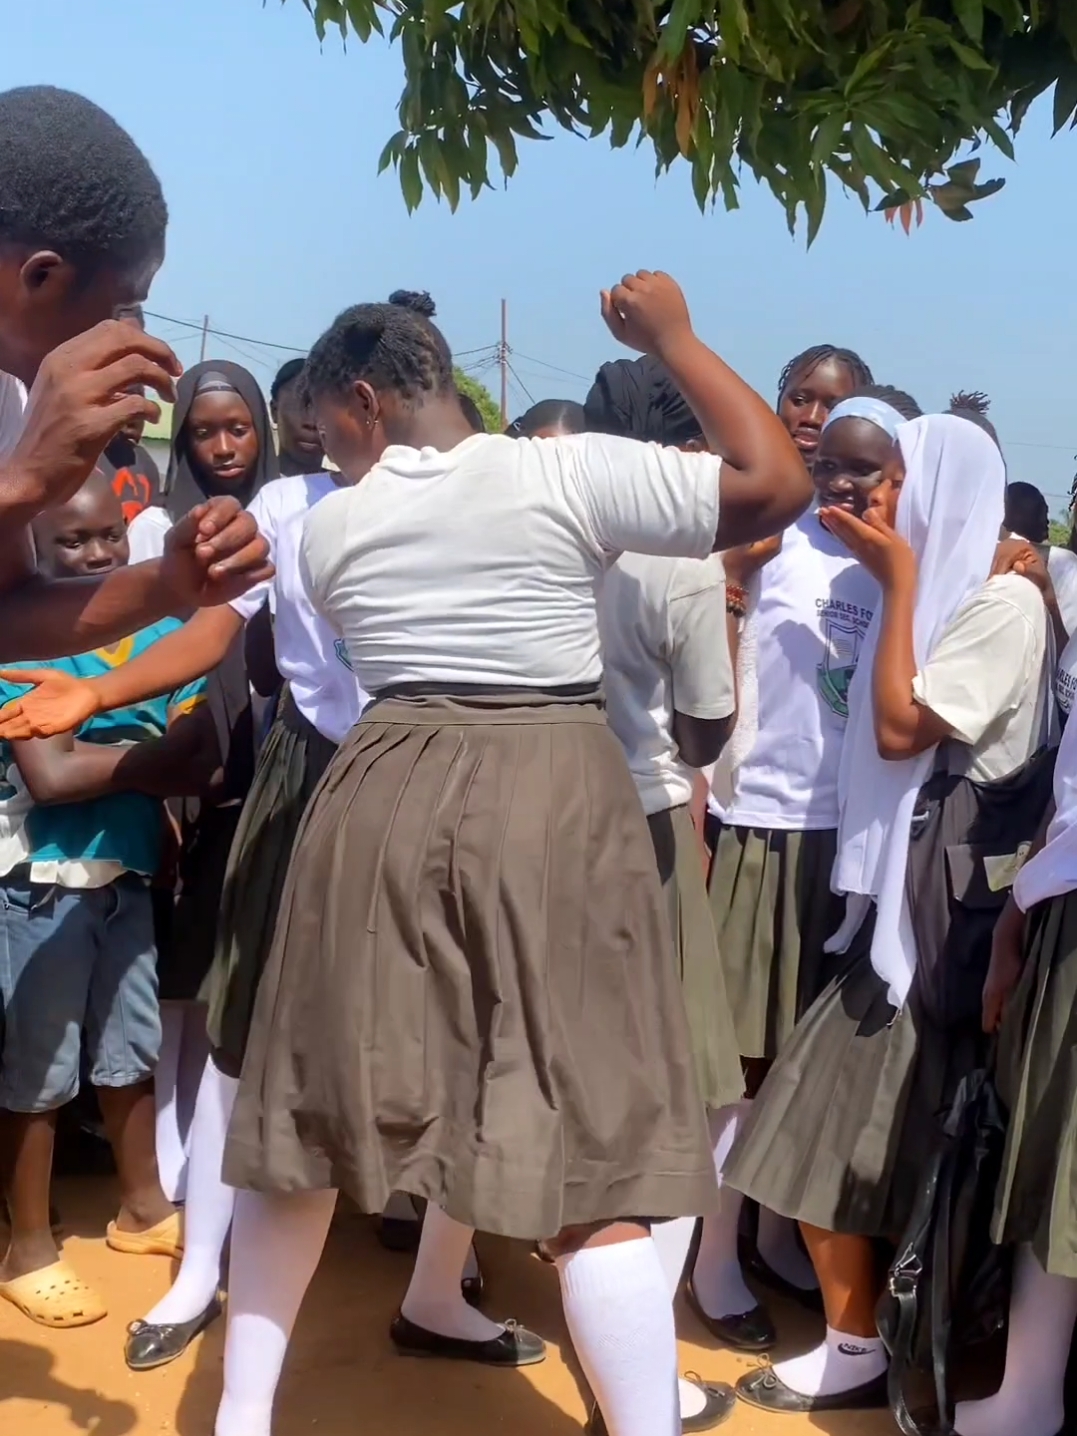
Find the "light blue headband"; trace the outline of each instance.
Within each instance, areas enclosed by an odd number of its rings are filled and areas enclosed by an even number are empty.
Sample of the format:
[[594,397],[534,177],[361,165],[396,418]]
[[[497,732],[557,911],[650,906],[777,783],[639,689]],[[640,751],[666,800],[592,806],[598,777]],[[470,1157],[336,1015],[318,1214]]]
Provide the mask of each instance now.
[[823,426],[824,431],[841,418],[854,417],[863,419],[880,428],[892,439],[896,439],[898,427],[909,421],[888,403],[870,396],[854,396],[839,402],[831,411]]

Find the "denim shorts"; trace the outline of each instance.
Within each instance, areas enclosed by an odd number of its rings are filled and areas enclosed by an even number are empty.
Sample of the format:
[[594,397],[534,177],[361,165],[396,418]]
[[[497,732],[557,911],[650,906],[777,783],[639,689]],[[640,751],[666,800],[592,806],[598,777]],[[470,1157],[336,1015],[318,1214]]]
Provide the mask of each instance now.
[[161,1036],[151,895],[143,880],[128,874],[101,888],[77,890],[38,884],[11,873],[0,882],[0,980],[5,1018],[3,1049],[0,1055],[0,1108],[24,1113],[49,1111],[68,1103],[78,1092],[83,1034],[85,1038],[91,1081],[95,1086],[116,1088],[134,1085],[153,1075],[159,1053]]

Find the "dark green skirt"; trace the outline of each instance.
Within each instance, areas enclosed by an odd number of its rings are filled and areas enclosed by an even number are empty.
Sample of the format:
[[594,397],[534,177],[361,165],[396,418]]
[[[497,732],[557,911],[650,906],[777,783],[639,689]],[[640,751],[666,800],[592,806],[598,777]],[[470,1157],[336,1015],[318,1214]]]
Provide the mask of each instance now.
[[823,953],[824,943],[838,930],[844,917],[844,899],[830,892],[830,880],[836,849],[835,830],[800,832],[723,826],[716,845],[709,883],[710,904],[741,1056],[774,1059],[790,1037],[797,1022],[845,964],[846,958]]
[[707,1106],[714,1110],[739,1100],[745,1090],[736,1036],[708,900],[702,853],[687,806],[649,815],[648,824],[670,918],[701,1094]]
[[772,1210],[829,1231],[897,1240],[907,1226],[925,1165],[940,1135],[939,1117],[949,1109],[960,1078],[981,1061],[984,1039],[975,1027],[943,1032],[924,1017],[914,988],[904,1009],[897,1015],[888,1000],[886,986],[870,965],[865,932],[849,965],[807,1012],[768,1075],[735,1144],[724,1176],[730,1185]]
[[309,799],[337,748],[300,714],[289,694],[282,701],[280,712],[261,751],[255,776],[232,844],[225,876],[214,960],[204,988],[209,1005],[208,1028],[215,1064],[228,1076],[239,1077],[246,1048],[258,985],[272,944],[284,881],[298,828]]
[[1004,1160],[997,1196],[992,1235],[997,1243],[1030,1243],[1043,1269],[1053,1274],[1077,1278],[1077,892],[1052,899],[1034,910],[1029,925],[1030,947],[1022,977],[1007,1009],[1000,1037],[997,1078],[1001,1097],[1011,1111]]

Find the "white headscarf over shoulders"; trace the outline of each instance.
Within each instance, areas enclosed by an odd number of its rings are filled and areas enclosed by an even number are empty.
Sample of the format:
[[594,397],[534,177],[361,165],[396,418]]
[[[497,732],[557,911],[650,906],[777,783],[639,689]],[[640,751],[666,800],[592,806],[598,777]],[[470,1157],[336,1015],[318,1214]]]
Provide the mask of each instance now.
[[[1005,467],[995,443],[973,423],[952,415],[932,415],[903,424],[896,432],[907,470],[897,506],[896,529],[917,556],[918,578],[913,624],[914,653],[918,671],[922,671],[958,610],[988,580],[999,538],[1004,509]],[[870,958],[874,969],[887,984],[890,1002],[904,1006],[916,968],[916,947],[904,896],[911,821],[917,794],[934,767],[935,747],[905,760],[887,761],[879,755],[875,731],[872,677],[885,601],[870,624],[849,694],[849,717],[839,773],[840,818],[833,890],[864,898],[858,903],[851,897],[847,922],[827,947],[837,951],[847,947],[873,899],[878,910]]]

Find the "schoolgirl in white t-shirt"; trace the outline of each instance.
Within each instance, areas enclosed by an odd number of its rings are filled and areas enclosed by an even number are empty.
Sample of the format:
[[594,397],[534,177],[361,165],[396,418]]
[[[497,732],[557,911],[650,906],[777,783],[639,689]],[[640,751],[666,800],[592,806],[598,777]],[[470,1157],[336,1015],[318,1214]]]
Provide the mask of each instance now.
[[[711,801],[713,856],[709,886],[710,901],[750,1099],[799,1017],[825,985],[834,964],[824,956],[824,943],[842,922],[843,903],[829,891],[838,815],[837,775],[848,710],[848,690],[878,597],[878,584],[824,527],[814,506],[783,534],[781,550],[754,573],[759,551],[726,555],[727,578],[748,596],[748,617],[730,639],[738,648],[738,717],[722,798]],[[828,409],[814,456],[813,479],[820,502],[839,503],[861,513],[904,414],[919,412],[912,400],[896,391],[867,387],[859,398],[846,398]],[[723,1214],[705,1223],[691,1291],[713,1334],[742,1350],[767,1351],[777,1338],[771,1318],[742,1279],[738,1254],[739,1194],[723,1189]],[[771,1287],[812,1304],[815,1279],[789,1224],[765,1211],[760,1218],[756,1272]],[[747,1102],[729,1111],[727,1126],[733,1132],[748,1110]]]
[[[949,772],[988,784],[1019,771],[1044,740],[1046,615],[1038,590],[1017,572],[991,578],[1002,517],[1004,469],[994,442],[963,418],[941,414],[901,425],[863,519],[827,507],[825,521],[878,578],[883,594],[852,689],[839,775],[839,835],[833,885],[850,895],[847,920],[830,945],[849,954],[845,967],[804,1015],[769,1073],[731,1156],[728,1179],[751,1198],[795,1217],[802,1225],[820,1280],[830,1321],[824,1342],[803,1356],[748,1374],[737,1384],[742,1400],[771,1412],[808,1414],[885,1404],[887,1357],[875,1325],[878,1286],[873,1241],[899,1239],[920,1188],[939,1113],[950,1109],[959,1081],[984,1059],[979,990],[961,989],[943,1013],[927,1000],[915,925],[926,914],[908,911],[907,880],[917,798],[944,751]],[[945,860],[972,863],[967,882],[993,883],[977,850],[955,829]],[[945,893],[948,877],[931,876]]]

